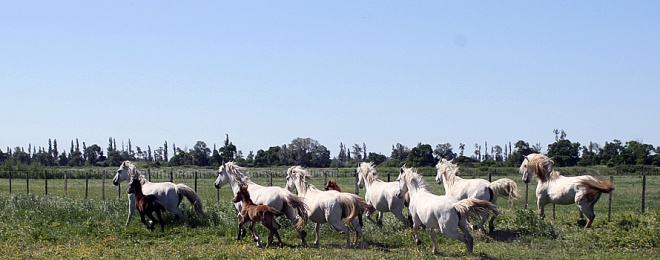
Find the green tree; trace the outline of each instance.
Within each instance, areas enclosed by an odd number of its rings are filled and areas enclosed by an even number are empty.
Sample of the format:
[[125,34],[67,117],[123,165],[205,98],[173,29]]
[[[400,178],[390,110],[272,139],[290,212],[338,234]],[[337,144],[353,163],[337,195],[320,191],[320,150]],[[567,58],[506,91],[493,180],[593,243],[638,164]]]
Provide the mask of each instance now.
[[224,146],[219,149],[220,154],[223,163],[226,162],[234,161],[236,157],[237,152],[237,148],[236,147],[229,139],[228,134],[226,134],[226,138],[224,142]]
[[375,165],[379,165],[384,162],[387,161],[387,157],[384,155],[377,153],[370,152],[368,155],[367,161],[373,162]]
[[456,153],[453,152],[452,147],[450,143],[446,143],[442,144],[437,144],[434,150],[433,149],[433,153],[436,159],[439,160],[443,158],[449,160],[456,158]]
[[405,162],[409,162],[412,167],[433,166],[435,165],[435,160],[433,156],[433,150],[431,146],[432,145],[419,143],[417,146],[411,149]]
[[410,149],[407,147],[399,143],[396,143],[398,144],[392,146],[392,152],[390,158],[390,159],[397,160],[402,162],[405,161],[408,156],[409,152],[410,154]]
[[201,141],[197,141],[194,147],[190,150],[189,154],[190,154],[192,160],[192,164],[198,166],[208,166],[209,164],[209,156],[211,152],[209,148],[207,146],[205,142]]
[[576,166],[580,160],[579,156],[580,144],[578,143],[572,143],[567,139],[560,139],[553,143],[548,146],[548,156],[550,156],[558,167]]

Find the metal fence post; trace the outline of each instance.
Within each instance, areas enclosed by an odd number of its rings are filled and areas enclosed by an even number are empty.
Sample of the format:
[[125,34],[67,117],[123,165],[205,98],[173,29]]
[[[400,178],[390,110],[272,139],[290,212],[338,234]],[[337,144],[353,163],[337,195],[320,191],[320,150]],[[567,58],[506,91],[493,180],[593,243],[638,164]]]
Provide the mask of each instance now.
[[26,171],[26,192],[29,196],[29,171]]
[[45,182],[44,186],[45,190],[45,195],[48,195],[48,177],[47,170],[44,170],[44,178]]
[[642,183],[642,201],[641,210],[643,214],[645,211],[645,197],[647,177],[645,173],[643,176]]

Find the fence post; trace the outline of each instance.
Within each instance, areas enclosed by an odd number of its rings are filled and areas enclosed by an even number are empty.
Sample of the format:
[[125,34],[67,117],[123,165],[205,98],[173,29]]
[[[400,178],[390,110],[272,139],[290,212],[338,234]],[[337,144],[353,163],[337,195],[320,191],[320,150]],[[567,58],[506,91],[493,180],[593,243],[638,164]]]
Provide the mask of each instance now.
[[491,172],[488,172],[488,182],[492,182],[492,176]]
[[45,195],[48,195],[48,177],[47,170],[44,170],[44,174],[45,186],[44,185],[45,191]]
[[271,186],[273,185],[272,182],[273,177],[272,179],[273,172],[271,171],[268,172],[269,178],[269,186]]
[[120,194],[121,196],[121,183],[118,183],[117,185],[118,199],[122,198],[121,197]]
[[194,189],[197,194],[197,177],[198,173],[196,170],[194,173]]
[[89,176],[89,171],[86,171],[85,188],[85,199],[88,199],[88,192]]
[[359,195],[359,190],[358,181],[359,181],[357,173],[355,175],[355,194],[358,195]]
[[327,178],[327,172],[325,172],[323,173],[324,177],[324,185],[328,183]]
[[12,171],[9,171],[9,192],[11,195],[12,191]]
[[151,182],[151,179],[150,168],[147,169],[148,181]]
[[105,181],[106,175],[105,177],[106,173],[104,169],[102,172],[102,200],[105,200]]
[[555,214],[555,210],[556,204],[554,203],[552,203],[552,217],[554,221],[556,215]]
[[26,171],[26,192],[29,196],[29,171]]
[[64,174],[64,188],[65,196],[68,196],[67,181],[67,179],[68,171],[65,171]]
[[387,175],[387,181],[390,182],[390,172],[388,172]]
[[173,173],[171,169],[170,174],[170,180],[168,181],[173,182]]
[[219,203],[220,199],[220,189],[216,189],[217,191],[217,200]]
[[645,200],[646,182],[646,178],[647,180],[646,174],[643,174],[642,187],[642,203],[641,210],[643,214],[645,211]]
[[528,190],[529,183],[525,183],[525,207],[524,207],[526,211],[528,208],[528,192],[529,188]]
[[[610,222],[611,218],[612,199],[613,195],[613,191],[610,191],[609,195],[608,208],[608,222]],[[610,183],[613,184],[613,180],[614,180],[613,176],[610,176]]]

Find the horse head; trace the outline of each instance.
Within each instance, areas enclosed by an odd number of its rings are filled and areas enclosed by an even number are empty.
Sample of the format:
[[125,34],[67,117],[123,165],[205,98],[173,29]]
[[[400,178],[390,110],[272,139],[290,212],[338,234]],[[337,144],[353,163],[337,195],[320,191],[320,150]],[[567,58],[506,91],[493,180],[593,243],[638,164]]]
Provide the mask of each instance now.
[[226,163],[222,165],[221,165],[218,170],[217,173],[218,175],[214,183],[214,186],[218,189],[230,182],[230,177],[227,171],[227,168]]
[[528,183],[531,181],[531,175],[534,174],[538,178],[540,182],[544,182],[548,180],[551,176],[554,170],[553,163],[554,163],[551,158],[543,154],[534,153],[536,154],[530,154],[526,156],[521,165],[519,171],[522,175],[523,182]]
[[331,179],[324,185],[324,187],[326,191],[330,190],[334,190],[340,192],[342,191],[340,187],[336,181],[337,180]]
[[129,181],[129,187],[127,191],[128,194],[132,194],[134,193],[138,194],[142,194],[142,186],[140,180],[141,179],[132,179],[130,183]]
[[129,161],[124,161],[119,167],[113,179],[112,183],[116,186],[120,183],[125,180],[128,180],[130,176],[129,175],[130,166],[133,164]]
[[443,182],[443,176],[445,180],[450,178],[448,177],[452,175],[457,175],[457,171],[458,169],[457,165],[452,163],[452,161],[443,158],[436,164],[437,172],[435,179],[436,183],[438,184],[442,184]]
[[239,190],[233,200],[234,204],[235,203],[243,201],[251,201],[250,195],[248,190],[248,186],[246,185],[241,185]]

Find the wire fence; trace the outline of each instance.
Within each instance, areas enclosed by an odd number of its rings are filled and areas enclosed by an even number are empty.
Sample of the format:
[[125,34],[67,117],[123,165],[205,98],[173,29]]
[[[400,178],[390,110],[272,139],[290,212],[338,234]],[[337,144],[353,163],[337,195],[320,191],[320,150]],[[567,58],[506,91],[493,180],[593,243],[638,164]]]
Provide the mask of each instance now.
[[[71,197],[78,199],[98,199],[125,198],[126,181],[122,192],[122,184],[114,185],[112,180],[117,169],[105,168],[98,169],[54,169],[35,171],[0,171],[0,193],[47,195]],[[613,196],[619,196],[634,197],[618,203],[637,204],[638,211],[645,212],[651,206],[660,205],[660,173],[658,168],[643,169],[637,173],[631,174],[622,174],[617,171],[608,176],[597,176],[603,179],[608,178],[615,186],[615,191],[601,198],[608,201],[608,219],[611,214]],[[216,198],[220,201],[220,190],[216,189],[213,183],[217,175],[216,171],[211,169],[153,169],[149,168],[141,171],[150,182],[162,182],[166,181],[185,184],[191,187],[203,198],[207,199]],[[505,177],[513,179],[519,183],[519,188],[524,200],[524,208],[528,209],[530,201],[533,205],[535,195],[528,194],[535,191],[534,183],[525,184],[520,181],[520,176],[516,169],[506,169],[493,168],[486,170],[474,168],[461,169],[461,178],[482,178],[490,181]],[[356,193],[360,195],[360,190],[357,185],[357,177],[353,171],[342,169],[308,169],[317,185],[323,185],[329,179],[340,179],[349,186],[343,190]],[[250,169],[248,173],[251,179],[257,183],[270,186],[274,185],[283,186],[286,175],[286,169]],[[379,178],[384,181],[394,181],[399,174],[393,168],[379,173]],[[420,169],[420,173],[426,177],[436,177],[432,169]],[[566,168],[561,171],[567,175],[588,174],[579,172],[572,172]]]

